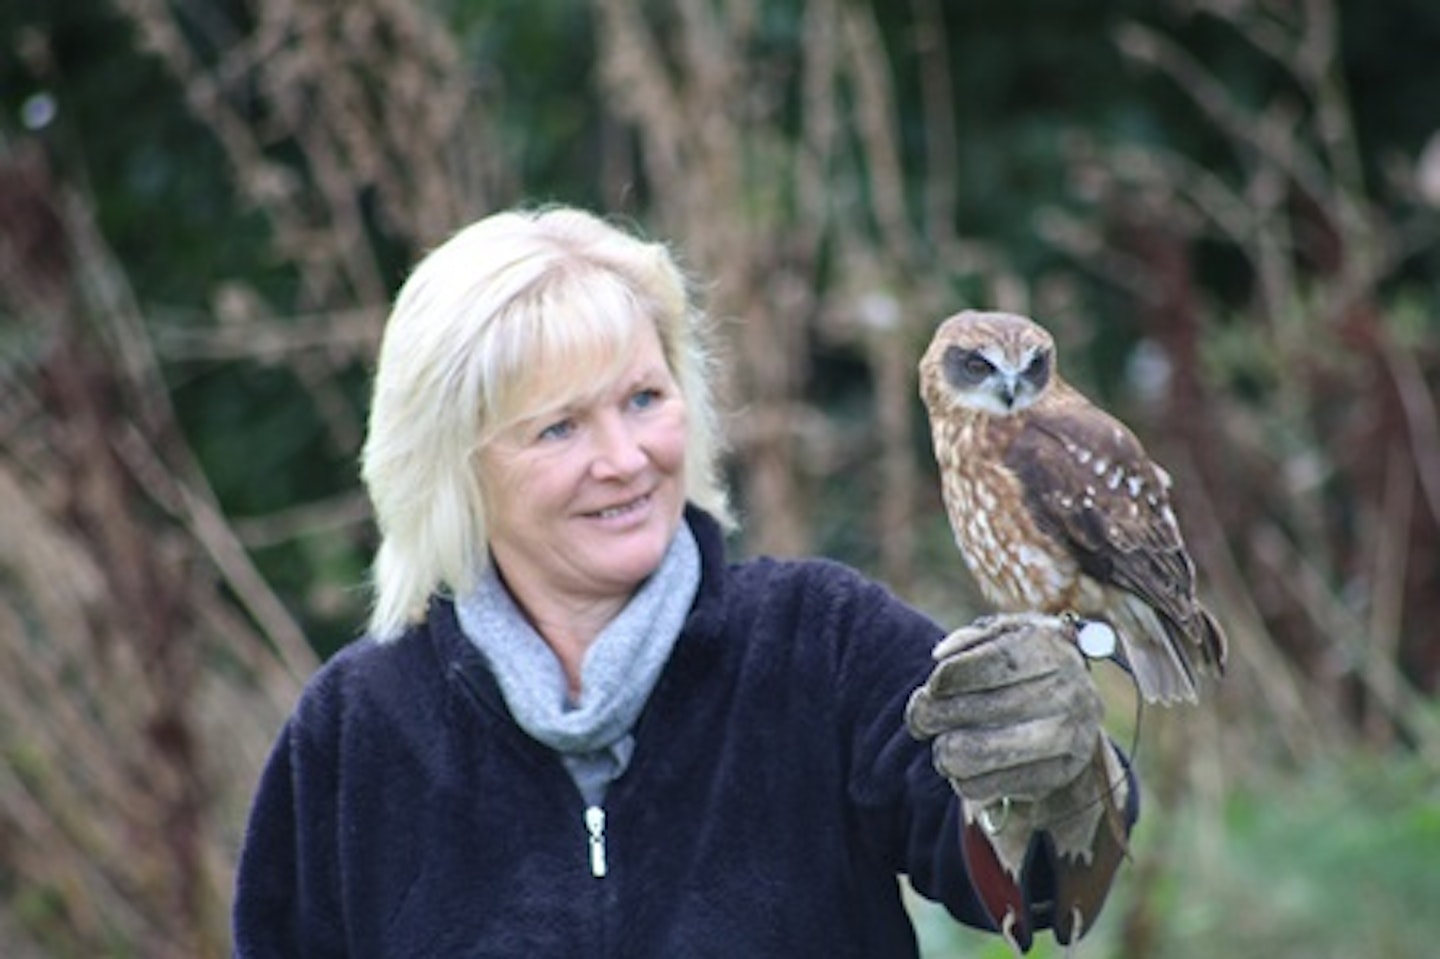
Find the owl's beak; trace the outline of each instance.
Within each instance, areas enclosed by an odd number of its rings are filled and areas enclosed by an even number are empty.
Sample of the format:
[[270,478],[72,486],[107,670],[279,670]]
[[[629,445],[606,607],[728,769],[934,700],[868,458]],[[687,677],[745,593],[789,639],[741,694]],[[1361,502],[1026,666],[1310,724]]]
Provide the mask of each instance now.
[[998,389],[998,397],[1006,409],[1008,410],[1013,408],[1016,394],[1016,384],[1008,379],[1004,379]]

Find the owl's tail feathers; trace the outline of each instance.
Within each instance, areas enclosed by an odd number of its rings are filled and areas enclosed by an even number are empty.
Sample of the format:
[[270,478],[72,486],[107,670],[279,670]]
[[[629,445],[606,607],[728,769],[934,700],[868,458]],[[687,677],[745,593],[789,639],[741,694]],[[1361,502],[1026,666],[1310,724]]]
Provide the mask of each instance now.
[[1123,654],[1120,658],[1131,674],[1142,697],[1146,702],[1166,705],[1198,701],[1196,676],[1187,651],[1193,642],[1179,625],[1161,615],[1141,598],[1125,592],[1116,591],[1110,604],[1109,619],[1119,634]]
[[1168,649],[1184,673],[1186,692],[1181,698],[1188,702],[1198,701],[1199,675],[1218,680],[1224,674],[1228,645],[1223,628],[1206,608],[1196,603],[1191,616],[1181,624],[1162,614],[1158,616],[1168,637]]
[[1181,702],[1194,703],[1199,700],[1200,676],[1219,678],[1224,672],[1227,650],[1227,642],[1223,629],[1209,611],[1192,600],[1184,611],[1189,614],[1179,618],[1180,607],[1165,613],[1132,593],[1115,589],[1110,594],[1106,617],[1119,634],[1123,656],[1115,657],[1127,667],[1145,701],[1166,706]]
[[1228,657],[1228,642],[1225,632],[1218,622],[1206,608],[1197,605],[1197,614],[1192,635],[1199,647],[1204,668],[1207,673],[1218,678],[1223,675]]

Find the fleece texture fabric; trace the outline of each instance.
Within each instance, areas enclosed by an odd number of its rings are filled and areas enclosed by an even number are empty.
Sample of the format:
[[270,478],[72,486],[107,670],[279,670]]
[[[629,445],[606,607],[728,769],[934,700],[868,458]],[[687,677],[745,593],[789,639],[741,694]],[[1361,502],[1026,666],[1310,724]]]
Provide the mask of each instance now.
[[[759,559],[729,565],[719,527],[693,508],[686,518],[700,545],[702,583],[680,637],[635,727],[632,761],[606,794],[600,828],[556,752],[526,735],[513,719],[483,658],[460,630],[452,603],[436,598],[424,622],[390,645],[360,640],[338,653],[313,677],[279,739],[257,790],[237,878],[234,914],[235,955],[241,959],[557,957],[907,957],[918,951],[897,876],[968,924],[987,925],[961,859],[959,801],[932,766],[929,746],[908,736],[902,717],[909,694],[927,677],[940,627],[875,583],[832,561]],[[603,843],[606,870],[595,876],[593,843]]]

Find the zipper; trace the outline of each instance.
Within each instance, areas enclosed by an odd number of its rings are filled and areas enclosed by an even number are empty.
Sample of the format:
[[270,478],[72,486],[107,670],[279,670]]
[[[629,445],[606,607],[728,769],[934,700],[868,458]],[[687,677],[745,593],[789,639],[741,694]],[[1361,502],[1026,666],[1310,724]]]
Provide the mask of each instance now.
[[607,865],[605,843],[605,812],[600,806],[588,806],[584,812],[584,821],[588,837],[591,872],[597,878],[603,878],[607,873]]
[[[590,869],[595,878],[604,878],[608,872],[605,831],[606,817],[605,810],[597,804],[585,807],[583,814],[583,824],[586,832]],[[508,714],[503,713],[484,696],[471,675],[459,664],[452,664],[451,673],[458,681],[472,704],[483,711],[491,713],[503,720],[505,725],[513,728],[514,724]],[[574,789],[574,784],[560,762],[552,759],[550,765]]]

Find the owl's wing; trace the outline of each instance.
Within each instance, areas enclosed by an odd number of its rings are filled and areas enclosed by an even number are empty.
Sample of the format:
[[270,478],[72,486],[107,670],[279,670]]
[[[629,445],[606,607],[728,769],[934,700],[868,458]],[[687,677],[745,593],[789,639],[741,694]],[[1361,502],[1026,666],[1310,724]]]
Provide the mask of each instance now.
[[1087,404],[1047,410],[1035,409],[1006,454],[1006,464],[1020,479],[1028,509],[1040,529],[1065,544],[1086,575],[1099,582],[1129,591],[1176,624],[1188,623],[1194,614],[1194,571],[1169,501],[1169,478],[1125,426],[1101,410]]

